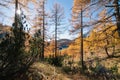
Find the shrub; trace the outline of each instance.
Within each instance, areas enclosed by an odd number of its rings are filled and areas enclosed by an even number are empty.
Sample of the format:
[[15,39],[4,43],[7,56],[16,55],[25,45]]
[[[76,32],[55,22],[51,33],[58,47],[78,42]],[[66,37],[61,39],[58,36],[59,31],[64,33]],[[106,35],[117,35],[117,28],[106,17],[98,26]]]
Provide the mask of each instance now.
[[72,71],[71,68],[72,67],[66,66],[62,68],[65,73],[68,73]]
[[117,65],[114,65],[114,66],[109,69],[113,72],[112,73],[118,74],[116,73],[118,73],[118,69]]
[[62,67],[63,63],[62,65],[64,58],[64,56],[59,56],[55,57],[49,57],[47,60],[49,64],[59,67]]
[[[18,26],[12,26],[15,27],[11,29],[13,29],[11,33],[12,34],[6,34],[5,38],[0,42],[0,79],[5,80],[15,80],[17,78],[25,78],[23,77],[22,77],[24,73],[25,74],[26,73],[30,65],[32,65],[33,62],[36,55],[32,53],[34,53],[34,52],[33,48],[32,50],[27,52],[26,50],[25,52],[25,43],[27,39],[26,35],[27,36],[28,34],[24,31],[22,30],[23,26],[22,22],[18,20]],[[20,79],[22,80],[24,79]],[[30,47],[31,49],[31,46]]]

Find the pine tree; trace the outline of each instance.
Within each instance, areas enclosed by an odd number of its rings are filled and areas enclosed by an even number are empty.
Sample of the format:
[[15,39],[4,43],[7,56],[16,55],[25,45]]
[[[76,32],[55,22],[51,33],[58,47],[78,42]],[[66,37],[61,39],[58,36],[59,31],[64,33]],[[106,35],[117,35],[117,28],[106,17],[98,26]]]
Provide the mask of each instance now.
[[[15,14],[15,23],[13,23],[13,27],[11,28],[12,32],[7,34],[6,34],[5,38],[1,41],[0,46],[0,58],[1,56],[0,61],[0,79],[5,80],[15,80],[16,77],[20,77],[23,74],[25,74],[29,67],[34,61],[35,55],[34,55],[32,50],[28,52],[25,51],[25,42],[27,38],[28,34],[29,33],[26,33],[23,29],[24,27],[21,16],[16,13]],[[16,7],[18,10],[18,6],[16,1]]]

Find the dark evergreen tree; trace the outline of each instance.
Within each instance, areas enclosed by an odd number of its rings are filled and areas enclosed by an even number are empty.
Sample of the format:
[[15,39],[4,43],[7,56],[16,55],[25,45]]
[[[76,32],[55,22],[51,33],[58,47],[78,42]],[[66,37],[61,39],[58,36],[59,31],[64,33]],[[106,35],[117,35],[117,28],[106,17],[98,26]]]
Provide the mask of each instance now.
[[[26,48],[25,43],[29,36],[30,35],[23,30],[24,27],[21,16],[19,15],[18,15],[14,18],[16,18],[15,21],[14,25],[13,23],[13,28],[10,30],[12,30],[11,33],[6,34],[5,38],[1,41],[0,46],[0,79],[5,80],[14,80],[17,78],[15,77],[23,78],[24,77],[20,75],[24,75],[27,71],[30,65],[33,63],[36,56],[36,54],[32,54],[36,51],[34,49],[30,44],[29,49],[30,47],[29,51],[25,51]],[[33,41],[28,40],[31,42]],[[24,79],[20,79],[22,80]]]

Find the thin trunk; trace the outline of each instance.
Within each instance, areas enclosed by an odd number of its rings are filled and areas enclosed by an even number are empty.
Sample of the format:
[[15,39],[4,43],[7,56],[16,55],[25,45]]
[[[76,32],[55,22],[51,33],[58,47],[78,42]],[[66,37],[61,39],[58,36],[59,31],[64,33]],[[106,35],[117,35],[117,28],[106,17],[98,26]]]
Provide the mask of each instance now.
[[41,56],[43,60],[44,58],[44,47],[45,43],[44,45],[45,32],[45,15],[44,10],[45,12],[44,6],[45,2],[43,0],[43,35],[42,48],[42,56]]
[[113,51],[112,56],[114,56],[115,50],[115,46],[113,46]]
[[[44,44],[42,44],[43,42],[39,44],[38,43],[38,47],[40,52],[38,53],[39,55],[39,59],[43,58],[42,57],[42,46],[40,46]],[[41,34],[42,30],[40,29],[39,33],[40,31],[40,33],[38,37],[40,37],[42,39],[41,37],[42,35],[41,36],[42,32]],[[40,26],[41,28],[41,25]]]
[[56,9],[55,18],[55,57],[57,57],[57,21],[58,23],[57,18],[57,13],[58,15],[57,11],[57,7],[56,5]]
[[115,10],[115,14],[116,20],[117,24],[116,22],[117,28],[117,29],[120,37],[120,18],[119,5],[119,0],[114,0],[114,2],[115,8],[114,6]]
[[81,61],[82,71],[84,71],[84,65],[83,52],[83,17],[82,6],[81,8]]
[[106,40],[107,44],[104,48],[106,53],[109,58],[110,56],[108,50],[107,45],[109,45],[109,42],[110,41]]
[[109,58],[110,56],[108,52],[108,48],[106,47],[104,47],[106,53]]
[[18,0],[16,0],[15,5],[15,29],[18,25],[18,21],[17,17],[19,16],[17,16],[18,4]]

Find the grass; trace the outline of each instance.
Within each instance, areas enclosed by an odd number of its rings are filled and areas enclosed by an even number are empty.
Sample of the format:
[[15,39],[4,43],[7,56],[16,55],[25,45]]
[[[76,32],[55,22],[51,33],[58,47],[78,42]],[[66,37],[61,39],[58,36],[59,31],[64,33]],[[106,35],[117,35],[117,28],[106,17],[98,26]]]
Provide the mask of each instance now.
[[[77,59],[73,57],[69,57],[65,58],[64,66],[62,67],[56,67],[45,62],[35,62],[31,67],[31,69],[37,70],[37,72],[38,72],[43,76],[45,76],[43,77],[47,80],[55,79],[53,80],[97,80],[95,79],[99,80],[103,80],[104,77],[99,75],[97,76],[94,74],[89,72],[89,71],[84,74],[80,73],[80,64],[78,64],[79,58],[78,56],[78,59]],[[91,58],[86,58],[85,60],[87,68],[90,64],[86,63],[89,62],[89,59],[92,59],[92,63],[94,67],[98,64],[96,63],[99,62],[99,64],[100,64],[108,70],[117,70],[117,72],[113,72],[113,74],[118,78],[115,80],[120,80],[120,58],[118,57],[107,57],[106,54],[101,54],[97,55],[97,54],[95,55],[89,56],[87,56]],[[71,71],[74,71],[73,67],[75,67],[75,68],[77,72],[78,73],[74,73]],[[73,63],[71,64],[69,64],[69,61],[73,61]],[[100,58],[99,55],[102,56]]]
[[72,80],[66,76],[67,75],[63,73],[61,69],[60,71],[60,68],[57,68],[49,64],[40,62],[38,62],[34,63],[31,67],[33,70],[34,68],[34,72],[36,70],[41,73],[44,77],[44,79],[51,80],[51,79],[58,80]]

